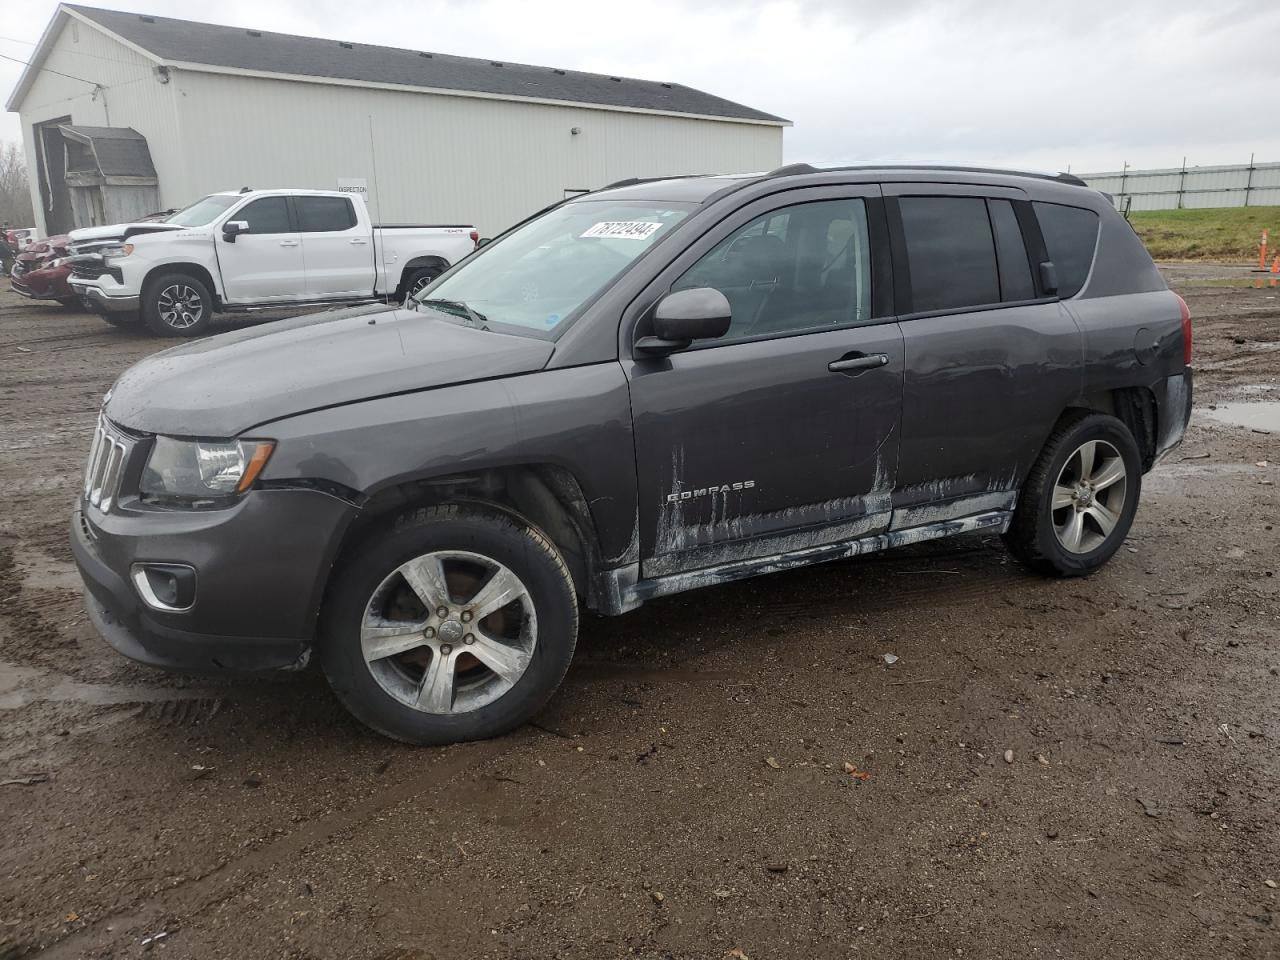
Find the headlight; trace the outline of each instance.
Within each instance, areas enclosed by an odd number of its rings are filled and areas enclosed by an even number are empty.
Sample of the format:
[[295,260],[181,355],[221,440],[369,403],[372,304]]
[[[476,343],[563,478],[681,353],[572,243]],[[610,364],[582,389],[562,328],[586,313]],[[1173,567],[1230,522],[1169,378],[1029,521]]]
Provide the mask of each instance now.
[[116,245],[105,246],[99,249],[98,253],[105,258],[109,259],[114,258],[121,258],[129,256],[134,251],[134,245],[130,243],[125,243]]
[[243,440],[225,442],[180,440],[161,436],[156,438],[140,481],[140,492],[145,500],[178,501],[190,506],[212,506],[243,493],[250,488],[269,458],[274,447],[273,441]]
[[59,257],[61,258],[56,258],[49,262],[46,268],[54,268],[59,267],[69,262],[70,257]]

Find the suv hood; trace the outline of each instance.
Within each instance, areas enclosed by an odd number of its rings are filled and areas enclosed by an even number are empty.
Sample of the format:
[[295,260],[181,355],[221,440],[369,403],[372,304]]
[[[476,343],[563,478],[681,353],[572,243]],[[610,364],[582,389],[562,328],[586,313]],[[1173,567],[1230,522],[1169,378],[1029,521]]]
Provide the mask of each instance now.
[[298,317],[235,331],[158,353],[125,371],[107,396],[106,416],[127,429],[177,436],[227,439],[269,421],[315,409],[383,396],[541,370],[555,351],[552,342],[469,328],[425,313],[393,309],[377,304]]

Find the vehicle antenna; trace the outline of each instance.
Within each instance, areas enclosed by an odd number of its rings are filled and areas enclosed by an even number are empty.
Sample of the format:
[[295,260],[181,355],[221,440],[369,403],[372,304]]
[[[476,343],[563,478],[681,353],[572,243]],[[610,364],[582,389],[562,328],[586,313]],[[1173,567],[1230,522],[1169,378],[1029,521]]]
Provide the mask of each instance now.
[[392,294],[387,284],[389,277],[387,269],[385,250],[385,236],[382,230],[381,218],[381,194],[378,181],[374,135],[372,114],[368,114],[371,159],[374,190],[378,208],[378,223],[373,224],[374,239],[375,285],[378,281],[379,259],[380,257],[384,281],[384,302],[390,306]]

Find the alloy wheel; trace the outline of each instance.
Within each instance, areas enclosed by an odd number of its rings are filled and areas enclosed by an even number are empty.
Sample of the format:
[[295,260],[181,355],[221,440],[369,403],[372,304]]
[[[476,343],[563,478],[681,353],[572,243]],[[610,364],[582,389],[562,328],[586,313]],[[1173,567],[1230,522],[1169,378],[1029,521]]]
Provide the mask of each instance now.
[[459,714],[489,705],[512,689],[528,669],[537,641],[537,623],[533,602],[527,587],[511,569],[488,557],[465,551],[435,551],[401,564],[378,585],[366,606],[361,625],[361,648],[367,667],[383,691],[406,706],[429,714]]
[[162,290],[158,299],[158,312],[165,325],[176,330],[188,329],[200,321],[204,312],[204,304],[200,293],[191,286],[184,284],[171,284]]
[[415,280],[411,285],[405,297],[406,301],[412,299],[420,292],[433,282],[437,277],[433,275],[424,275]]
[[1077,554],[1089,553],[1102,545],[1117,526],[1124,508],[1128,484],[1128,478],[1123,458],[1115,446],[1104,440],[1090,440],[1078,447],[1066,461],[1053,487],[1051,507],[1052,521],[1059,544],[1067,551]]

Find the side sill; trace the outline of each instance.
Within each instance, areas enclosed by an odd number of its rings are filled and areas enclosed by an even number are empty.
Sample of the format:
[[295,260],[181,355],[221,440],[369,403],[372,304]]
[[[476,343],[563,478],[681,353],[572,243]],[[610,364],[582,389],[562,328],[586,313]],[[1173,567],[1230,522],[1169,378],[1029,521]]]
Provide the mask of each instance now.
[[645,580],[638,578],[638,563],[604,573],[605,584],[601,592],[603,614],[616,615],[634,609],[649,599],[814,564],[849,558],[911,544],[984,530],[1007,531],[1013,515],[1012,510],[990,510],[976,515],[872,535],[851,540]]

